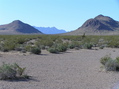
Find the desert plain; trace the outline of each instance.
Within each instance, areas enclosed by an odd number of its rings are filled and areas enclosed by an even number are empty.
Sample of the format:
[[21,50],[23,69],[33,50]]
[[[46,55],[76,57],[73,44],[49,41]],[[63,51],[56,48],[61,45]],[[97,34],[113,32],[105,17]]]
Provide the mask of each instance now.
[[42,54],[38,55],[26,53],[12,52],[5,52],[7,53],[1,52],[0,55],[0,65],[2,65],[2,62],[9,63],[18,63],[20,66],[25,67],[26,67],[26,73],[31,76],[32,76],[31,79],[27,80],[13,81],[9,81],[1,80],[0,83],[0,89],[118,89],[119,81],[119,74],[118,72],[114,72],[108,71],[108,72],[103,69],[101,69],[101,66],[100,59],[106,55],[110,55],[110,57],[115,58],[119,56],[119,49],[113,48],[103,48],[105,49],[91,50],[84,49],[76,50],[68,50],[67,52],[58,54],[53,54],[48,52],[44,50],[43,49]]

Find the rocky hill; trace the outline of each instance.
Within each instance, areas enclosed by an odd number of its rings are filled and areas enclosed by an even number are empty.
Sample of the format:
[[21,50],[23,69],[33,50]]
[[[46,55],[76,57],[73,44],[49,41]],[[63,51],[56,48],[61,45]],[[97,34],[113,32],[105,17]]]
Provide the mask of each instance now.
[[81,35],[85,33],[85,34],[90,35],[119,35],[119,22],[114,20],[114,19],[111,18],[107,16],[99,15],[94,18],[87,20],[82,26],[75,30],[71,32],[65,34],[70,35]]
[[16,20],[8,24],[2,25],[0,25],[0,34],[4,34],[2,35],[7,34],[42,34],[42,32],[41,32],[35,28],[31,26],[28,24],[24,23],[19,20]]

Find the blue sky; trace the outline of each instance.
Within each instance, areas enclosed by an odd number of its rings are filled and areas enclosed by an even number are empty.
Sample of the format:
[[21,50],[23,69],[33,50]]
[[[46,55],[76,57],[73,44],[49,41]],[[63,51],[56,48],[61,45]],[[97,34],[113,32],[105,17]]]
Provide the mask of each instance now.
[[82,25],[87,19],[93,18],[98,15],[101,14],[106,15],[104,16],[109,16],[118,21],[119,21],[119,0],[0,0],[0,25],[9,23],[15,20],[20,20],[24,22],[34,26],[45,27],[55,27],[59,29],[63,29],[67,31],[75,30],[76,29]]

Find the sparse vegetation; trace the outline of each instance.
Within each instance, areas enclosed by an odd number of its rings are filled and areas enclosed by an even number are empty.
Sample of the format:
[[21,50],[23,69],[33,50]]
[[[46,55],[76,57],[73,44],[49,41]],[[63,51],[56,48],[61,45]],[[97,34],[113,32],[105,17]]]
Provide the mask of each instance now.
[[30,77],[28,75],[24,74],[26,68],[21,68],[17,63],[11,64],[2,63],[4,64],[1,66],[0,67],[0,80],[10,80],[23,79],[27,79]]
[[[49,50],[58,50],[58,52],[63,52],[61,51],[65,52],[68,49],[80,49],[78,48],[92,49],[92,47],[99,47],[101,49],[106,48],[104,47],[119,48],[119,36],[88,36],[84,34],[83,36],[74,36],[68,35],[70,36],[66,35],[68,36],[60,35],[0,35],[0,51],[6,52],[14,50],[16,51],[27,52],[31,52],[31,48],[34,46],[41,50],[41,49],[46,50],[44,49]],[[54,47],[54,45],[57,45],[57,47]]]

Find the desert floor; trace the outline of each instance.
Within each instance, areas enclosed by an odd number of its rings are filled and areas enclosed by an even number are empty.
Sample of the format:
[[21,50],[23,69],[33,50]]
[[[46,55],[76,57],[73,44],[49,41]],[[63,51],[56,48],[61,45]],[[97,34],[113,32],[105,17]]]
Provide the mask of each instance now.
[[118,84],[119,82],[119,73],[117,72],[108,72],[101,70],[100,66],[101,68],[100,58],[106,56],[104,55],[109,55],[113,58],[118,57],[119,55],[119,49],[105,48],[106,49],[92,50],[88,50],[84,49],[78,50],[68,50],[67,52],[59,54],[52,54],[46,51],[42,51],[42,54],[40,55],[28,54],[18,53],[16,52],[0,53],[0,65],[2,65],[2,62],[9,63],[17,63],[22,67],[26,67],[26,73],[31,76],[32,76],[31,80],[25,81],[5,81],[1,80],[0,83],[0,89],[119,89],[117,86],[119,86]]

